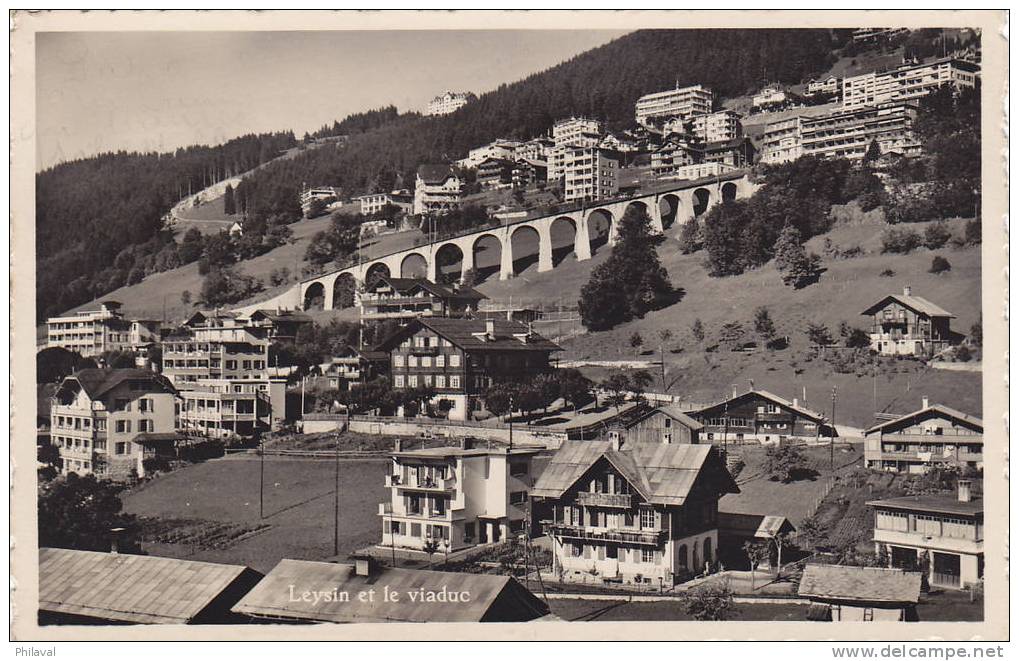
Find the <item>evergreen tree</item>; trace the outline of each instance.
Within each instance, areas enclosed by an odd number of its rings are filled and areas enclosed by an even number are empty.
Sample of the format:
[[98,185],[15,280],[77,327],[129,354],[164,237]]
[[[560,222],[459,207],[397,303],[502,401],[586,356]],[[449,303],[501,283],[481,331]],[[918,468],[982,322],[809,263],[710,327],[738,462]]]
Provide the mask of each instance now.
[[800,240],[800,232],[794,227],[788,224],[782,231],[775,245],[775,265],[783,275],[782,279],[785,284],[797,288],[805,286],[816,279],[820,271],[820,257],[815,254],[807,254]]
[[233,186],[229,184],[225,187],[224,198],[224,213],[227,215],[233,215],[237,213]]
[[880,147],[878,144],[876,139],[872,139],[864,155],[864,164],[868,165],[879,159],[882,154]]
[[776,334],[776,329],[773,321],[767,308],[762,306],[756,309],[754,320],[754,329],[765,345],[766,346],[770,345]]

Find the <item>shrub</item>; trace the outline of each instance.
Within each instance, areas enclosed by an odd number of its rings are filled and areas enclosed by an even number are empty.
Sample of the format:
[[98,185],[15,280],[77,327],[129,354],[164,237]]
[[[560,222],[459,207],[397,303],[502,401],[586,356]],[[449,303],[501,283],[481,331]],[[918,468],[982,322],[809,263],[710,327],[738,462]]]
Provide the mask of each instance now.
[[954,355],[955,359],[961,362],[969,362],[972,358],[972,353],[968,347],[964,345],[960,345],[954,349]]
[[947,259],[941,256],[935,256],[932,261],[929,273],[938,274],[949,271],[951,270],[951,266]]
[[892,277],[895,275],[895,271],[891,269],[884,269],[879,275],[882,277]]
[[927,227],[924,236],[924,245],[929,249],[938,249],[943,247],[951,237],[951,233],[943,223],[936,223]]
[[164,457],[150,457],[143,459],[142,463],[146,474],[149,474],[159,472],[168,472],[172,469],[169,460]]
[[901,229],[887,229],[882,236],[882,253],[891,253],[904,254],[912,251],[919,247],[923,243],[920,236],[915,230]]
[[974,219],[967,222],[965,226],[965,242],[970,245],[976,245],[981,243],[981,225],[979,219]]

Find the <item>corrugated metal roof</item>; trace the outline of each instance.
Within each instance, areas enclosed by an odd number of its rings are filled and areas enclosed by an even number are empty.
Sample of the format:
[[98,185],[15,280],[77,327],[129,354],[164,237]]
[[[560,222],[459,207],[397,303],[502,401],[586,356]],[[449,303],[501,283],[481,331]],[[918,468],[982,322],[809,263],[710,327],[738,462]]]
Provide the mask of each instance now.
[[[353,565],[284,559],[233,608],[234,612],[257,617],[280,618],[340,623],[359,622],[446,622],[529,621],[548,613],[547,607],[511,576],[386,568],[379,568],[373,576],[358,576]],[[444,591],[469,594],[469,601],[443,602],[410,598],[412,596]],[[398,601],[384,598],[386,593],[398,595]],[[320,597],[316,604],[313,596],[302,598],[306,592]],[[367,596],[369,590],[374,590],[373,599]],[[361,592],[366,594],[364,600],[358,599]]]
[[964,422],[970,425],[979,427],[981,432],[983,431],[983,424],[981,419],[940,404],[934,404],[918,410],[878,424],[867,429],[864,433],[869,434],[873,432],[878,431],[890,426],[895,426],[906,423],[927,413],[935,413]]
[[846,601],[886,602],[901,603],[918,603],[921,584],[921,575],[917,572],[907,572],[897,569],[831,565],[806,565],[800,583],[799,596]]
[[870,315],[884,307],[889,300],[894,300],[907,307],[917,312],[933,317],[944,317],[955,318],[955,315],[945,310],[939,306],[922,297],[913,295],[895,294],[890,294],[860,313],[864,315]]
[[249,568],[242,566],[190,561],[160,557],[48,548],[41,548],[39,565],[40,584],[39,609],[55,613],[85,616],[123,622],[177,624],[186,623],[198,614]]

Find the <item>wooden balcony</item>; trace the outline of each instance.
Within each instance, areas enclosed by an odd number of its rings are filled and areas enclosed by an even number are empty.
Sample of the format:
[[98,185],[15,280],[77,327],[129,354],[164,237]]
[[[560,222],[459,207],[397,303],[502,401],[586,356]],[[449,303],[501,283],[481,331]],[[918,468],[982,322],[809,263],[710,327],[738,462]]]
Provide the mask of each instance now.
[[576,504],[581,505],[600,507],[630,509],[633,504],[633,498],[631,494],[617,494],[586,492],[578,492],[576,499]]
[[544,533],[552,536],[569,539],[614,542],[659,547],[664,541],[667,530],[607,529],[594,528],[548,521],[541,521]]

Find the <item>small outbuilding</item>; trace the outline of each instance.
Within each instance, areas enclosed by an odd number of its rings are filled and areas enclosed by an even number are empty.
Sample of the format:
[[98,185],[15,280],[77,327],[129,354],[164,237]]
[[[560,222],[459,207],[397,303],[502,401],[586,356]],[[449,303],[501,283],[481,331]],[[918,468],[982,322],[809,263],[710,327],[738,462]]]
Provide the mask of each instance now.
[[806,565],[799,587],[799,596],[809,598],[811,603],[808,609],[808,619],[819,621],[917,621],[916,606],[919,601],[921,586],[921,573],[886,568],[831,565]]

